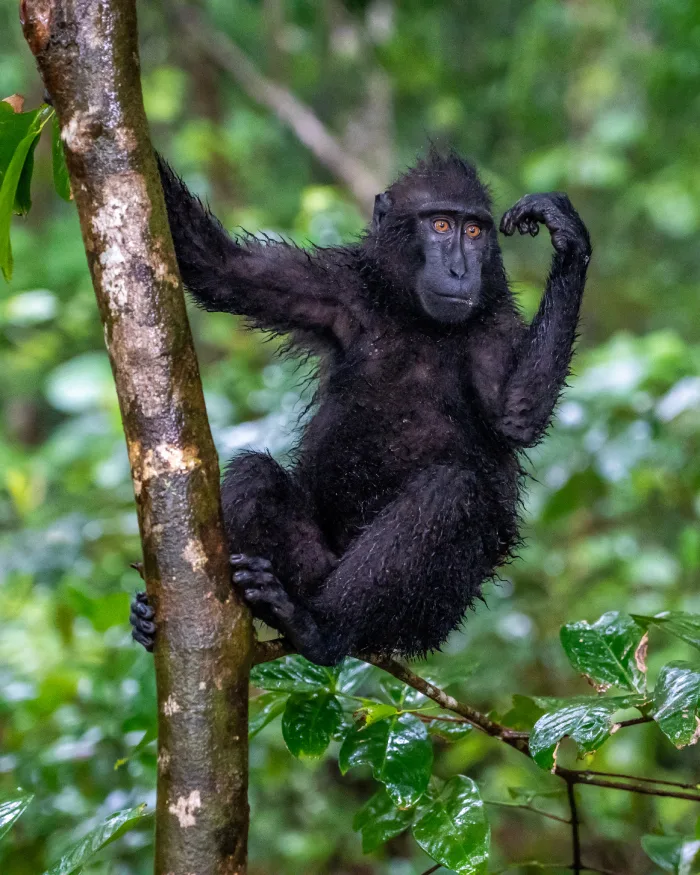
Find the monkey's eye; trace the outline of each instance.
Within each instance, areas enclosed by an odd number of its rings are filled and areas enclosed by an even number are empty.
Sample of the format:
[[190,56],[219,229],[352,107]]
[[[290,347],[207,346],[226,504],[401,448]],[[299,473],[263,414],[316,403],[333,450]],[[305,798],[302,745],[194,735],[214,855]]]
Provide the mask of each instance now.
[[480,226],[472,223],[465,227],[465,233],[469,238],[474,239],[478,238],[481,234],[482,230]]
[[433,220],[432,225],[433,229],[439,233],[445,233],[451,230],[451,223],[447,219],[441,218]]

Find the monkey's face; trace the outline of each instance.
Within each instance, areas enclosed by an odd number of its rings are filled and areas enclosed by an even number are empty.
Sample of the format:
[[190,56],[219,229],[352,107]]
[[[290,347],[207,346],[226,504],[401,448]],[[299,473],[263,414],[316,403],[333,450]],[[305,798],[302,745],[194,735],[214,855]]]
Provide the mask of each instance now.
[[488,206],[479,198],[463,196],[445,196],[429,190],[415,189],[395,207],[385,194],[379,198],[375,210],[375,229],[380,230],[402,227],[403,233],[393,235],[399,250],[394,253],[394,272],[399,272],[402,287],[414,290],[415,302],[424,314],[441,323],[454,324],[466,322],[485,304],[492,278],[495,274],[499,275],[500,255],[496,231]]
[[495,236],[495,229],[489,212],[483,206],[463,203],[458,200],[442,201],[425,200],[416,210],[416,232],[423,254],[422,265],[416,276],[415,285],[416,294],[425,312],[438,321],[452,324],[466,321],[480,308],[484,296],[484,278],[487,270],[492,240]]

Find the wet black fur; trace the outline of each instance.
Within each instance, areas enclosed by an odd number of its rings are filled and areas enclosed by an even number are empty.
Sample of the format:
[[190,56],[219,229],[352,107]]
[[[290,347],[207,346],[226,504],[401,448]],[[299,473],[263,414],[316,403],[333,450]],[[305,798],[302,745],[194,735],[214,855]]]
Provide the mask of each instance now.
[[[522,200],[503,219],[502,230],[536,233],[537,221],[548,225],[556,251],[540,310],[530,327],[522,321],[507,284],[495,227],[491,228],[484,256],[482,299],[475,314],[462,324],[443,324],[428,317],[415,296],[415,278],[424,262],[409,201],[418,188],[491,209],[488,194],[471,166],[456,156],[431,154],[388,189],[390,207],[380,223],[354,245],[306,251],[286,243],[230,238],[220,224],[163,161],[160,166],[172,234],[184,283],[201,308],[244,315],[253,326],[289,335],[294,346],[320,357],[321,375],[314,413],[302,437],[295,466],[286,471],[268,455],[248,452],[231,460],[223,482],[223,506],[229,540],[237,572],[234,576],[256,614],[283,632],[301,652],[316,662],[332,664],[350,652],[397,652],[413,657],[441,646],[517,543],[521,449],[535,445],[545,432],[568,371],[590,249],[585,228],[564,195],[536,195]],[[262,557],[272,563],[259,565],[245,557]]]

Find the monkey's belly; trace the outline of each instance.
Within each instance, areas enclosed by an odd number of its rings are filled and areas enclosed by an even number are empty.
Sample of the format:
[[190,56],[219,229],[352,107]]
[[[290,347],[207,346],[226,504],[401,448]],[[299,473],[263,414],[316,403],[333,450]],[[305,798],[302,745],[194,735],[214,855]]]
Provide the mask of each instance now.
[[[433,409],[431,418],[420,416],[405,416],[391,422],[356,416],[342,417],[334,429],[319,428],[316,433],[312,423],[304,441],[298,471],[314,497],[320,524],[331,540],[336,550],[341,550],[391,502],[398,497],[412,477],[434,465],[449,466],[478,472],[481,468],[474,455],[488,452],[478,434],[463,426],[459,428],[451,419],[437,415]],[[490,492],[494,485],[484,481],[484,490]]]

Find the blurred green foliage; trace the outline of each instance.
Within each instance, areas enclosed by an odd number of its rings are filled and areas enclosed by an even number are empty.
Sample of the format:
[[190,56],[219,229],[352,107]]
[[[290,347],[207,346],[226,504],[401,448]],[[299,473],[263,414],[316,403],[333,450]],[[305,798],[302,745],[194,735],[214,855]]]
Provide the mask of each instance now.
[[[572,672],[557,638],[561,625],[616,610],[647,616],[666,610],[700,611],[700,246],[700,8],[694,0],[520,0],[431,3],[204,0],[199,5],[217,28],[240,44],[264,73],[289,87],[379,176],[402,168],[434,137],[474,157],[492,188],[499,213],[527,190],[565,188],[591,228],[595,250],[575,373],[549,440],[530,454],[532,478],[526,506],[526,546],[463,629],[421,670],[479,707],[509,712],[512,695],[564,697],[591,693]],[[0,288],[0,740],[0,794],[22,788],[36,797],[0,845],[0,869],[8,875],[36,875],[115,811],[154,802],[155,745],[138,743],[154,728],[154,684],[150,657],[131,644],[126,623],[129,598],[140,582],[128,565],[140,556],[126,452],[75,210],[53,194],[51,145],[48,138],[36,148],[31,215],[13,224],[13,282]],[[167,1],[140,8],[144,91],[155,142],[228,224],[327,244],[351,238],[363,219],[348,195],[286,128],[177,34]],[[411,839],[400,835],[365,857],[351,821],[377,790],[368,769],[340,775],[335,758],[295,760],[285,748],[278,720],[257,733],[251,747],[251,872],[255,875],[418,875],[432,864]],[[275,345],[240,331],[231,317],[191,312],[212,423],[222,459],[244,446],[266,446],[283,458],[309,391],[295,363],[275,359]],[[587,862],[623,873],[659,871],[691,845],[698,809],[688,802],[584,788],[580,792]],[[435,770],[440,777],[468,774],[488,800],[508,801],[508,787],[559,793],[559,783],[524,758],[473,731],[451,743],[435,742]],[[617,733],[595,757],[595,767],[694,783],[700,766],[696,747],[679,752],[653,725]],[[494,870],[518,859],[570,860],[570,834],[562,825],[514,807],[490,806]],[[0,0],[0,95],[24,92],[29,108],[41,103],[42,91],[11,0]],[[535,310],[550,255],[548,241],[506,241],[506,261],[525,311]],[[126,834],[83,870],[90,875],[144,875],[151,870],[151,833],[147,825]],[[649,676],[655,680],[663,664],[692,658],[692,647],[652,626]],[[550,810],[565,814],[560,797],[553,795]],[[573,745],[566,743],[559,755],[573,762]],[[372,810],[393,817],[381,798]]]

